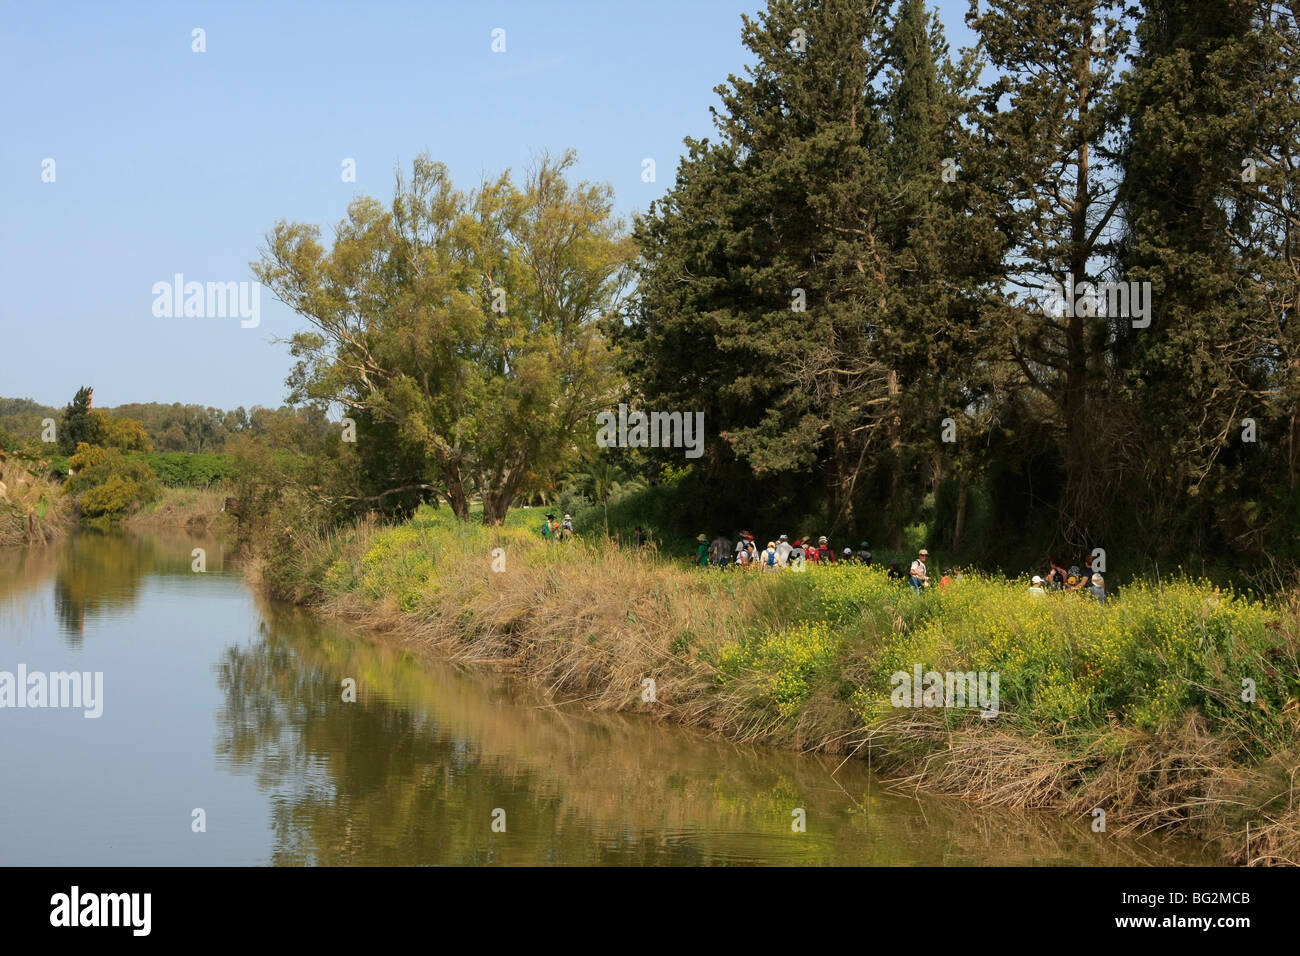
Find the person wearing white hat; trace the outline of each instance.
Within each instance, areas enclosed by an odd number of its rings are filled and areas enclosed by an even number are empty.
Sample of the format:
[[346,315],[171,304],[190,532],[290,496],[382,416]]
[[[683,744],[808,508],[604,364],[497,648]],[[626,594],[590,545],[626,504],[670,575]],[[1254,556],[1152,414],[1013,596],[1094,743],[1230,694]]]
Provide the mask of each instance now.
[[929,584],[928,573],[926,563],[929,556],[929,551],[923,548],[918,553],[918,557],[912,563],[909,570],[909,581],[915,593],[920,594],[922,587]]
[[1102,604],[1106,602],[1106,594],[1103,576],[1099,573],[1093,573],[1091,577],[1091,586],[1088,587],[1088,592]]
[[787,535],[783,533],[779,537],[776,547],[777,555],[777,563],[778,567],[783,568],[787,567],[792,548]]
[[1042,577],[1038,575],[1034,575],[1031,580],[1031,585],[1028,591],[1029,594],[1036,597],[1045,595],[1046,591],[1043,585],[1044,583]]

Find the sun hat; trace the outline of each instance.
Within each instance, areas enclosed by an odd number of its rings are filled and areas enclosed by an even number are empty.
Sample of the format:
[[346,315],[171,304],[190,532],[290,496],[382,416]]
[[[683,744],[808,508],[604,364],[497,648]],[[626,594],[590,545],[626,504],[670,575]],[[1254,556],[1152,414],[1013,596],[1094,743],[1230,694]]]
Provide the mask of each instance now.
[[1104,580],[1101,574],[1095,572],[1092,576],[1091,581],[1093,585],[1099,587],[1103,586]]
[[779,536],[779,540],[784,541],[788,540],[788,536],[784,533]]
[[819,545],[826,544],[828,540],[825,535],[819,537],[818,541]]
[[845,547],[843,551],[843,555],[852,555],[852,549],[849,547]]
[[923,548],[917,553],[921,556],[929,556],[928,549]]
[[566,513],[564,516],[564,520],[571,520],[571,515]]
[[705,534],[702,533],[698,535],[696,540],[700,542],[707,542],[708,540]]
[[1031,580],[1033,584],[1039,584],[1043,583],[1043,578],[1038,575],[1034,575]]
[[869,549],[869,543],[866,541],[862,541],[860,544],[860,548],[864,550]]

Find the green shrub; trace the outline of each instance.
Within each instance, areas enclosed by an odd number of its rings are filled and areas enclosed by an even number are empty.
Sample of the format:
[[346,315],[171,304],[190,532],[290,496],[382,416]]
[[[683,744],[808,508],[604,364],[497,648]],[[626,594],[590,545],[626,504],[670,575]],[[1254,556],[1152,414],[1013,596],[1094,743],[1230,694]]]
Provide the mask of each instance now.
[[117,449],[86,445],[83,441],[69,462],[70,476],[64,486],[64,493],[73,496],[83,517],[111,521],[124,517],[140,506],[156,500],[161,496],[161,489],[156,476],[145,462],[126,458]]

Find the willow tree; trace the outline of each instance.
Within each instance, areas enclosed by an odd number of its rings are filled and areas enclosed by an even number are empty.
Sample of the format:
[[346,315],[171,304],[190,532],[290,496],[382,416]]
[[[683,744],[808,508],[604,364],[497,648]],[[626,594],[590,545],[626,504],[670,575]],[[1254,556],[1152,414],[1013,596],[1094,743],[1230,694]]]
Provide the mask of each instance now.
[[366,430],[364,440],[374,445],[385,434],[391,447],[358,448],[362,456],[420,451],[427,466],[417,485],[445,499],[458,517],[467,518],[471,495],[482,495],[484,522],[499,524],[529,477],[554,471],[577,433],[617,391],[611,355],[599,328],[621,305],[631,247],[622,224],[612,213],[612,191],[606,186],[569,182],[565,175],[577,159],[571,151],[557,160],[542,159],[517,186],[508,172],[466,194],[454,189],[446,167],[423,155],[415,161],[409,180],[399,176],[390,207],[368,197],[353,201],[329,251],[322,246],[318,226],[278,222],[253,270],[275,295],[313,327],[292,337],[291,349],[298,362],[289,380],[294,400],[335,402],[389,428]]

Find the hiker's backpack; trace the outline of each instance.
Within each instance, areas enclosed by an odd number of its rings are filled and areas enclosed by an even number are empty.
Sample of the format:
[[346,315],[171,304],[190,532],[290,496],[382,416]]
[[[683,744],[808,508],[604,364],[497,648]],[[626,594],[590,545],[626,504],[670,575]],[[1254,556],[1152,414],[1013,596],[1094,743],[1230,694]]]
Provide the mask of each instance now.
[[776,551],[773,549],[768,549],[766,553],[768,567],[775,566],[776,562]]

